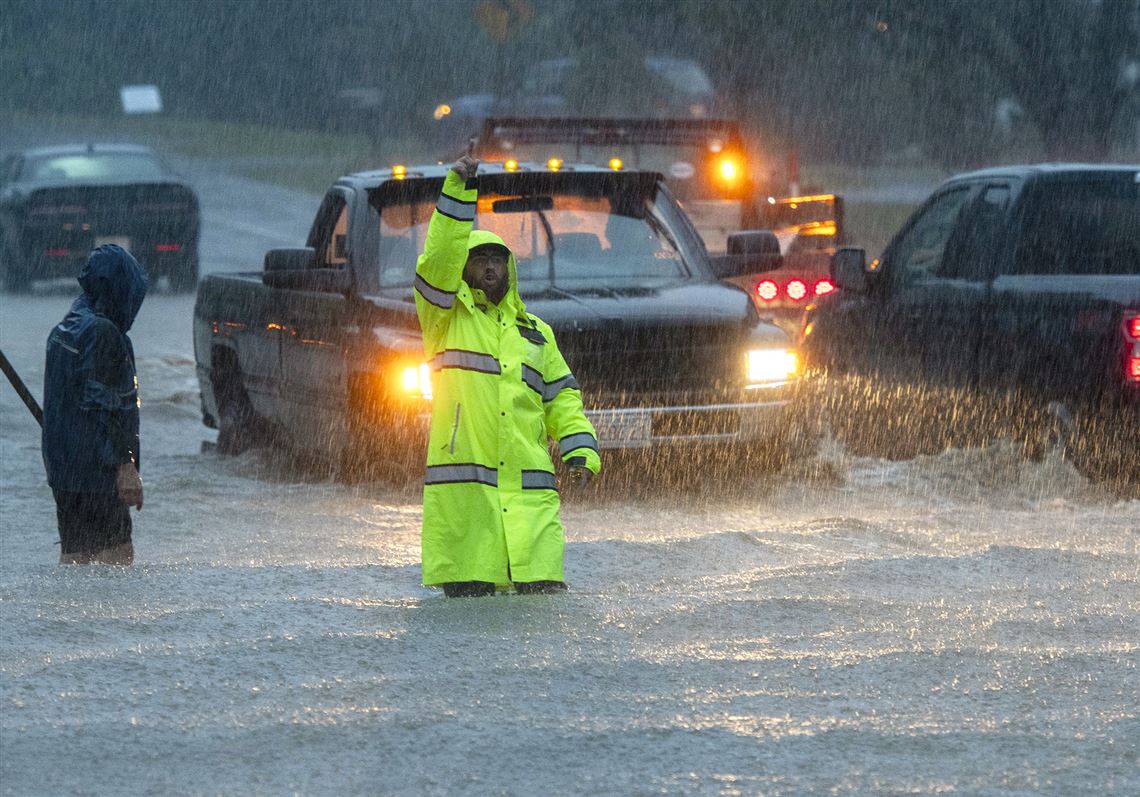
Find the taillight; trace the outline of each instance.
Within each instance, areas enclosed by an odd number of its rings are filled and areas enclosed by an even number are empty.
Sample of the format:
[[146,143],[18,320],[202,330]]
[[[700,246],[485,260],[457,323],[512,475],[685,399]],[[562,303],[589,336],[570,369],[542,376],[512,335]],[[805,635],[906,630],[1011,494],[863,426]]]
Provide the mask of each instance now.
[[795,301],[801,301],[807,296],[807,285],[802,281],[797,279],[787,283],[785,290],[789,298]]
[[71,253],[70,249],[64,248],[49,248],[44,251],[45,256],[50,257],[70,257]]
[[760,298],[765,301],[773,301],[778,297],[779,289],[777,283],[771,280],[761,280],[756,287],[756,291]]
[[1124,374],[1127,381],[1140,384],[1140,311],[1130,310],[1123,316],[1122,331],[1126,339],[1125,343]]
[[817,281],[814,287],[814,294],[817,296],[821,296],[829,294],[835,291],[835,286],[829,279],[825,278]]
[[155,246],[155,251],[159,253],[174,253],[179,252],[181,248],[180,244],[174,243],[160,243]]

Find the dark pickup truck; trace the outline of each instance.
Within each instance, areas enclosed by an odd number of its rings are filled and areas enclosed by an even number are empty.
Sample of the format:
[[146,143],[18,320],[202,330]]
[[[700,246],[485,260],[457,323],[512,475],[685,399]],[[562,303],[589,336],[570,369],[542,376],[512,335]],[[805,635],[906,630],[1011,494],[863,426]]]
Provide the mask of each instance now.
[[[530,309],[550,324],[579,385],[603,449],[711,448],[746,453],[784,440],[790,394],[796,383],[796,360],[788,335],[759,318],[747,295],[719,279],[775,264],[767,254],[709,257],[697,234],[658,174],[582,165],[510,163],[481,166],[476,227],[497,232],[516,253],[521,294]],[[426,167],[398,167],[340,178],[323,198],[304,248],[270,250],[260,272],[208,275],[199,285],[194,324],[195,350],[205,425],[219,428],[219,451],[236,452],[267,437],[337,462],[381,459],[420,473],[432,378],[425,362],[413,298],[414,269],[446,174],[444,166]],[[769,252],[769,233],[743,233],[741,249]]]
[[1140,166],[1043,165],[998,168],[957,176],[947,181],[916,211],[879,258],[868,263],[862,249],[841,249],[830,264],[837,292],[817,299],[805,313],[801,350],[824,400],[832,404],[831,422],[850,445],[874,453],[903,456],[953,445],[982,444],[997,437],[1014,438],[1036,452],[1059,435],[1077,467],[1100,480],[1134,486],[1140,482]]

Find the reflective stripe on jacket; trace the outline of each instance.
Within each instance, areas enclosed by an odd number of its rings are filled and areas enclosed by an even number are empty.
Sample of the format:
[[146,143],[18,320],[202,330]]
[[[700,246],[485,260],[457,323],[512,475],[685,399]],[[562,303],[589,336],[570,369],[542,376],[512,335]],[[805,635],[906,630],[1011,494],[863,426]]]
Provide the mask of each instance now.
[[501,238],[487,231],[473,230],[478,192],[449,170],[416,268],[415,299],[433,383],[433,402],[425,479],[422,542],[423,580],[426,585],[475,580],[505,585],[512,581],[563,580],[563,537],[554,467],[549,454],[548,437],[558,442],[562,460],[579,455],[594,474],[601,470],[595,431],[584,415],[580,391],[547,323],[528,313],[518,293],[517,263],[512,252],[508,260],[509,290],[497,307],[479,289],[473,290],[461,279],[469,249],[491,243],[506,246]]

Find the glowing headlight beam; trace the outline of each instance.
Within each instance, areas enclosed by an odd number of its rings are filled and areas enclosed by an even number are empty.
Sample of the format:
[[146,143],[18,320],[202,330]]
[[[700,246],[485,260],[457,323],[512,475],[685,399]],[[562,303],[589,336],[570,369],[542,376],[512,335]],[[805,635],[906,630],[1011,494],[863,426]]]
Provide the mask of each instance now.
[[747,380],[751,384],[782,382],[795,375],[798,369],[797,357],[794,351],[783,349],[756,349],[747,352]]
[[401,387],[404,394],[418,395],[426,400],[432,398],[431,374],[429,366],[425,363],[418,366],[405,367],[401,373]]

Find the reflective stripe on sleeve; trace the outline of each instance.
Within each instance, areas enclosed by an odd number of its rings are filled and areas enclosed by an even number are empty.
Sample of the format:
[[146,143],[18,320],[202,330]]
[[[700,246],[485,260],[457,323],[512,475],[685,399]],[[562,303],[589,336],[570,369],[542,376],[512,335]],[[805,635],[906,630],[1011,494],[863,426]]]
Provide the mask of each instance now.
[[445,194],[441,194],[437,202],[436,209],[443,215],[457,221],[466,222],[470,222],[474,221],[476,213],[476,202],[467,202],[450,197]]
[[563,389],[580,389],[578,383],[571,373],[552,382],[546,382],[538,371],[524,363],[521,368],[522,381],[541,396],[544,402],[551,402]]
[[495,469],[476,464],[428,465],[424,483],[430,485],[468,483],[477,483],[492,486],[497,486],[497,473]]
[[451,368],[491,374],[501,374],[501,367],[499,361],[491,355],[455,349],[448,349],[435,356],[430,362],[430,366],[433,371]]
[[546,471],[538,470],[523,470],[521,476],[521,485],[523,489],[544,489],[557,490],[556,478],[554,474]]
[[597,441],[594,435],[587,432],[582,432],[569,435],[559,440],[559,447],[561,456],[565,456],[570,452],[579,448],[588,448],[597,451],[598,447]]
[[551,382],[545,384],[543,392],[543,400],[546,402],[552,401],[563,389],[579,389],[579,386],[572,373]]
[[449,309],[453,307],[456,296],[456,292],[452,292],[444,291],[433,286],[429,283],[421,276],[417,273],[414,283],[415,289],[423,296],[425,300],[434,305],[443,309]]
[[525,384],[545,399],[545,383],[541,375],[538,371],[524,363],[521,367],[522,379]]

